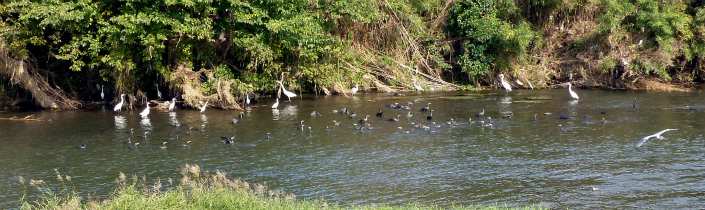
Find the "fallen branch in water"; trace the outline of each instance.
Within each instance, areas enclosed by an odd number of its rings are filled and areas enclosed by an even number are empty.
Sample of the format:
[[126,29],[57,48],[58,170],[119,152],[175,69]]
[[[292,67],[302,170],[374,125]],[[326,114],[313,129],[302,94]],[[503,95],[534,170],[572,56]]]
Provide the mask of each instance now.
[[28,115],[23,118],[19,118],[15,116],[8,118],[0,118],[0,120],[7,120],[24,121],[29,121],[42,122],[46,122],[51,121],[51,119],[47,120],[45,120],[41,118],[34,118],[34,115]]

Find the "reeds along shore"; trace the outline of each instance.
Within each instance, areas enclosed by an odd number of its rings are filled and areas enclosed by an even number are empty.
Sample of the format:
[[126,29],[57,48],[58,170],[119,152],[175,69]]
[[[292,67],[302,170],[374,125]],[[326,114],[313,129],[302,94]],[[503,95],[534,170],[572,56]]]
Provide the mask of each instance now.
[[[298,199],[293,195],[276,190],[272,190],[261,184],[252,184],[236,179],[229,179],[225,172],[203,173],[199,166],[186,164],[181,169],[181,178],[177,180],[167,179],[164,184],[160,180],[152,184],[146,184],[147,177],[134,175],[130,178],[121,172],[116,180],[117,186],[113,194],[105,199],[97,200],[80,196],[71,185],[79,180],[74,180],[69,176],[65,176],[56,170],[56,178],[64,185],[57,188],[50,186],[42,180],[30,180],[29,185],[37,189],[41,195],[37,201],[21,200],[22,209],[195,209],[245,209],[249,210],[268,209],[387,209],[483,209],[491,210],[508,209],[549,209],[541,206],[532,206],[519,208],[498,206],[464,206],[456,205],[448,207],[442,207],[414,204],[409,204],[397,207],[365,205],[359,206],[341,206],[320,200],[308,200]],[[27,184],[23,177],[18,178],[23,185]]]

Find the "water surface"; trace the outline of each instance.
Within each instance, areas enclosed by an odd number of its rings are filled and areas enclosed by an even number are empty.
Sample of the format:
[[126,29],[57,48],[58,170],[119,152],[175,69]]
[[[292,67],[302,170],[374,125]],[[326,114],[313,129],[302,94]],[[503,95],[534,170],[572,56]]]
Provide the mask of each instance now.
[[[86,196],[104,197],[112,193],[118,173],[144,175],[149,182],[171,178],[178,180],[180,166],[186,163],[196,164],[209,171],[225,171],[232,177],[255,183],[265,183],[268,187],[295,194],[300,198],[319,198],[344,205],[357,204],[380,204],[399,205],[410,202],[447,206],[453,204],[503,204],[521,206],[541,203],[553,208],[667,208],[690,209],[702,208],[705,201],[705,146],[703,140],[703,111],[690,111],[690,107],[704,109],[705,101],[702,93],[664,93],[621,91],[577,90],[581,101],[571,101],[566,90],[518,90],[508,93],[497,91],[406,94],[404,98],[382,93],[359,94],[355,97],[307,95],[290,103],[281,102],[278,112],[269,108],[274,101],[261,101],[234,126],[231,122],[239,111],[208,109],[204,115],[195,110],[178,110],[172,113],[154,109],[147,120],[138,116],[142,109],[120,113],[108,111],[47,111],[23,113],[0,113],[0,117],[24,116],[31,114],[53,120],[49,122],[0,121],[0,208],[16,208],[24,193],[30,201],[37,198],[36,191],[19,183],[18,178],[40,179],[59,187],[54,169],[73,178],[68,184]],[[206,124],[206,130],[180,135],[179,141],[170,141],[165,150],[153,150],[174,133]],[[665,140],[652,140],[639,148],[633,147],[640,139],[667,128],[679,129],[664,134]],[[364,133],[354,130],[354,123],[370,114],[369,122],[374,129]],[[359,114],[354,120],[331,112],[345,107]],[[410,110],[387,109],[386,104],[414,102]],[[235,145],[221,145],[219,137],[237,134]],[[426,120],[428,113],[418,111],[429,102],[435,114],[432,121]],[[470,117],[475,121],[492,119],[494,128],[468,123]],[[141,143],[138,150],[128,150],[123,142],[129,139]],[[412,122],[425,125],[440,124],[440,128],[432,127],[428,131],[410,126]],[[296,130],[300,120],[314,132]],[[137,137],[143,130],[152,130],[148,138]],[[475,114],[485,108],[485,118],[475,119]],[[187,127],[174,127],[169,124],[176,119]],[[313,118],[308,115],[316,109],[323,116]],[[177,147],[188,140],[193,141],[189,148]],[[399,122],[386,121],[397,115],[402,115]],[[378,119],[375,115],[383,106],[384,116]],[[635,97],[639,103],[639,108],[631,108]],[[458,125],[447,125],[451,118],[456,119]],[[344,123],[339,126],[333,126],[333,119]],[[570,119],[555,119],[565,113]],[[411,110],[412,119],[403,118]],[[264,139],[268,131],[274,139]],[[513,118],[502,118],[511,111]],[[125,132],[134,127],[135,135]],[[86,149],[73,148],[85,143]],[[401,134],[397,127],[410,132]],[[539,121],[531,122],[535,113]],[[332,132],[324,132],[328,125]],[[593,186],[601,191],[590,191]]]

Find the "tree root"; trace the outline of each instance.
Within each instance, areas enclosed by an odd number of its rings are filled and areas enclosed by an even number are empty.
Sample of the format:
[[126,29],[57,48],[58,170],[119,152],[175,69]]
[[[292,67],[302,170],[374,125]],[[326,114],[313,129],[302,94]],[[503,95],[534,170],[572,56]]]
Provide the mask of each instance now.
[[16,60],[10,57],[8,53],[5,49],[4,40],[0,36],[0,74],[8,77],[12,83],[20,85],[24,89],[30,91],[37,104],[43,108],[58,109],[77,109],[83,106],[81,103],[68,97],[61,89],[52,87],[47,81],[45,77],[37,73],[36,68],[32,67],[26,62],[22,60]]

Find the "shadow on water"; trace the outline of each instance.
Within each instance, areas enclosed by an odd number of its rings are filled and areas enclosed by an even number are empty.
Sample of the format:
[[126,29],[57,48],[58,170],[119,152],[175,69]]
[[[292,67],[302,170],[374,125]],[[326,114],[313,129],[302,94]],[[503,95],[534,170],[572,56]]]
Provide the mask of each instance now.
[[[566,90],[517,90],[510,93],[498,90],[476,92],[412,93],[399,97],[382,93],[360,94],[354,97],[305,95],[304,100],[280,101],[279,109],[271,109],[272,102],[255,104],[242,118],[238,118],[239,111],[208,109],[203,115],[196,110],[178,110],[174,112],[154,109],[147,119],[139,116],[140,109],[117,114],[109,111],[38,111],[26,113],[0,113],[0,117],[29,114],[52,119],[49,123],[0,121],[0,208],[14,208],[25,191],[31,199],[37,196],[34,191],[25,189],[17,180],[19,176],[29,179],[41,179],[55,185],[53,168],[73,177],[72,185],[82,193],[105,197],[117,186],[114,181],[119,173],[145,175],[149,180],[177,178],[179,167],[185,163],[196,164],[207,170],[228,172],[231,177],[240,177],[249,182],[266,183],[271,188],[295,194],[301,198],[320,198],[342,204],[385,204],[396,205],[409,202],[447,206],[451,204],[485,204],[506,203],[511,206],[541,203],[556,208],[591,208],[608,206],[614,208],[700,208],[704,202],[705,180],[700,177],[704,173],[705,145],[701,130],[705,127],[702,116],[705,101],[700,93],[652,93],[633,91],[576,90],[581,97],[580,101],[571,100]],[[667,128],[680,129],[664,134],[665,140],[652,140],[639,148],[633,147],[640,139]],[[407,111],[385,106],[386,104],[414,102]],[[344,108],[359,115],[353,119],[331,111]],[[166,144],[167,149],[153,149],[179,132],[179,139]],[[427,120],[428,112],[418,111],[428,103],[434,112],[432,120]],[[124,142],[129,139],[140,144],[140,149],[129,150]],[[219,137],[228,137],[236,135],[234,144],[222,144]],[[639,109],[631,108],[634,97],[639,101]],[[484,108],[486,114],[479,119],[474,116]],[[312,111],[319,111],[322,116],[310,117]],[[382,117],[374,116],[381,107],[384,112]],[[386,121],[401,114],[398,122]],[[366,115],[370,115],[368,122],[358,122]],[[299,130],[300,120],[304,120],[304,130]],[[192,141],[188,147],[178,147],[187,141]],[[73,148],[85,143],[86,149]],[[364,128],[355,131],[354,123]],[[410,110],[414,117],[404,118]],[[147,138],[138,137],[148,130]],[[334,126],[333,119],[343,124]]]

